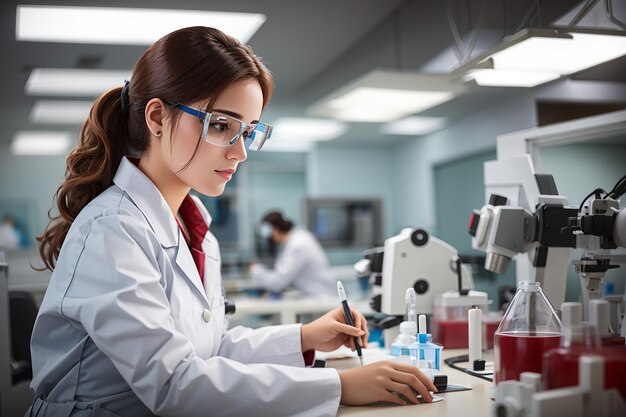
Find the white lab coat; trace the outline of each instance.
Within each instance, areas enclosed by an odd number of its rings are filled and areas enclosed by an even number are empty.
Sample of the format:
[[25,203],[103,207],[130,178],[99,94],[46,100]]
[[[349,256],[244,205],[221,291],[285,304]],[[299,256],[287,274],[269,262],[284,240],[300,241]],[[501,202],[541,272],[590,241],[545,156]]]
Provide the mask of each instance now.
[[[226,416],[335,416],[338,408],[341,390],[338,374],[334,369],[305,368],[301,348],[300,325],[276,326],[255,330],[238,327],[227,331],[224,318],[224,300],[221,290],[220,255],[217,240],[208,232],[202,246],[206,255],[203,287],[189,249],[171,212],[157,187],[124,157],[114,179],[114,184],[84,208],[74,222],[66,238],[35,324],[31,344],[34,372],[31,388],[37,396],[32,415],[43,416]],[[209,225],[210,215],[196,198],[196,203]]]
[[336,295],[336,282],[330,269],[326,255],[322,247],[315,237],[306,229],[296,227],[290,231],[282,249],[278,254],[275,262],[274,269],[270,269],[258,264],[251,269],[250,275],[254,283],[258,284],[274,292],[279,292],[291,285],[301,293],[308,296]]

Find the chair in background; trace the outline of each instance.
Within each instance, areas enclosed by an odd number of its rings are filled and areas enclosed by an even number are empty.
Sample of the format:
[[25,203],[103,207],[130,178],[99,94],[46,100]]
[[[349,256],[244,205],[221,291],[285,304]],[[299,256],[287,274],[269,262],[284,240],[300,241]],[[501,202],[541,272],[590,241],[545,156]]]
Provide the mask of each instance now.
[[30,337],[37,312],[37,306],[28,293],[15,293],[8,291],[9,266],[3,252],[0,250],[0,416],[22,416],[33,401],[33,394],[29,388],[30,380],[32,373],[32,368],[30,360]]
[[24,380],[30,380],[32,377],[32,365],[30,349],[30,340],[34,324],[38,311],[37,306],[33,298],[29,293],[21,291],[9,291],[9,298],[10,321],[11,333],[12,371],[12,381],[14,385]]

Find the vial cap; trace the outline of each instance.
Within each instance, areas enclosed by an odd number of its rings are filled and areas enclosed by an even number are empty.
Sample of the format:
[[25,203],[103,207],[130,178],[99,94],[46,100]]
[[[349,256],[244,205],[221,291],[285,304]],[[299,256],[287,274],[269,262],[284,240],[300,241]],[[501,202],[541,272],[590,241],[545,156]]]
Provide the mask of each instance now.
[[561,304],[562,316],[562,324],[565,326],[574,326],[579,325],[582,321],[582,304],[578,302],[565,302]]
[[413,335],[417,334],[417,323],[413,321],[404,321],[400,323],[400,333]]

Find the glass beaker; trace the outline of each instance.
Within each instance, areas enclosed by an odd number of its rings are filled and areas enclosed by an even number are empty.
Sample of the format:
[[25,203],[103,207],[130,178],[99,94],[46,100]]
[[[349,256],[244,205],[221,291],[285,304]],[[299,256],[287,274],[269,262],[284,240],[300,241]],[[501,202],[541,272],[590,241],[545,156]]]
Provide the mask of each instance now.
[[543,292],[538,282],[520,281],[515,295],[508,307],[496,331],[494,338],[494,373],[495,383],[506,380],[518,380],[521,373],[526,371],[541,373],[543,353],[553,348],[559,347],[562,331],[560,319]]

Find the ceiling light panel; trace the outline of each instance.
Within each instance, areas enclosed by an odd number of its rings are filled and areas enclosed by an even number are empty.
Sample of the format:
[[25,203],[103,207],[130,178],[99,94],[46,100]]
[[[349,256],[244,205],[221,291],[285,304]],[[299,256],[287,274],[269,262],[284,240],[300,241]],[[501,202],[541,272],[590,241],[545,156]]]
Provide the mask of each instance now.
[[313,148],[315,142],[313,141],[275,140],[273,136],[267,141],[265,143],[263,147],[263,151],[286,152],[310,152]]
[[93,101],[78,101],[56,100],[38,100],[34,105],[31,111],[30,116],[31,122],[36,123],[63,124],[82,124],[87,117],[93,104]]
[[34,6],[18,5],[16,17],[16,40],[29,41],[125,45],[149,45],[166,34],[184,27],[195,26],[204,26],[215,27],[246,44],[266,19],[265,15],[254,13],[212,12],[213,11],[98,7]]
[[312,115],[349,121],[368,122],[382,122],[396,120],[425,110],[443,103],[466,91],[468,87],[458,83],[452,83],[448,76],[435,74],[420,74],[412,72],[403,72],[388,70],[374,70],[357,79],[314,104],[307,110]]
[[445,127],[446,122],[446,118],[424,117],[413,116],[400,120],[388,123],[382,126],[380,133],[398,135],[425,135],[441,129]]
[[122,87],[125,80],[130,80],[131,71],[79,69],[34,68],[31,72],[25,86],[25,93],[29,95],[79,96],[88,97],[94,97],[114,87]]
[[69,147],[71,140],[71,133],[67,132],[51,132],[29,131],[17,132],[11,144],[11,151],[13,155],[60,155],[65,153]]
[[620,31],[587,28],[571,30],[565,29],[534,29],[530,28],[518,32],[503,39],[499,44],[484,52],[479,56],[452,71],[451,77],[467,80],[475,80],[477,84],[491,86],[532,87],[612,60],[626,54],[626,37],[624,32]]
[[451,92],[435,91],[418,91],[364,87],[360,87],[328,102],[328,107],[336,112],[336,117],[345,120],[368,122],[377,122],[400,118],[410,114],[416,113],[450,100],[453,96]]
[[310,141],[331,140],[344,134],[347,129],[346,124],[335,120],[311,118],[279,118],[274,123],[271,141]]
[[619,57],[626,54],[626,36],[619,36],[584,33],[570,33],[571,38],[560,38],[533,36],[492,55],[494,63],[494,69],[500,69],[520,71],[551,72],[564,75],[579,71]]
[[560,77],[559,73],[541,72],[518,71],[506,70],[480,69],[469,71],[465,77],[466,80],[475,80],[478,85],[485,86],[498,86],[521,87],[533,87],[540,84],[551,81]]

